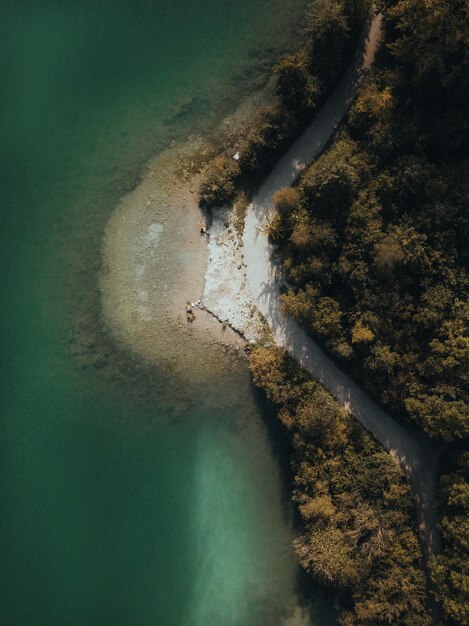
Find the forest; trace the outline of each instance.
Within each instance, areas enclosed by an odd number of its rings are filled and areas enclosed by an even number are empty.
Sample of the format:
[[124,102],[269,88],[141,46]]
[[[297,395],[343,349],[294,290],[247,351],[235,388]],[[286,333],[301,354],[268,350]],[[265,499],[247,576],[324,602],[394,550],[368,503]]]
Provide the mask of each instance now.
[[413,503],[402,471],[394,460],[355,420],[351,418],[321,385],[313,381],[281,349],[261,346],[252,351],[250,361],[254,383],[263,388],[277,408],[279,418],[290,434],[293,449],[292,460],[294,483],[292,498],[298,508],[303,528],[295,542],[295,548],[300,564],[317,581],[338,594],[340,623],[344,626],[371,626],[379,624],[400,624],[408,626],[426,626],[434,623],[428,605],[425,577],[422,568],[422,554],[413,515]]
[[468,396],[468,358],[469,354],[467,250],[469,185],[468,138],[469,96],[469,24],[467,3],[456,0],[405,0],[385,3],[383,39],[374,69],[364,81],[346,120],[326,152],[306,169],[296,187],[282,190],[275,197],[277,213],[268,230],[291,289],[282,296],[284,312],[300,321],[313,337],[387,409],[402,420],[418,425],[430,436],[449,442],[448,462],[443,461],[439,503],[445,551],[432,561],[432,579],[448,620],[456,624],[469,624],[468,526],[469,497],[467,452],[463,452],[469,433]]
[[[313,578],[339,593],[342,625],[403,624],[469,624],[469,453],[468,366],[469,362],[467,244],[469,225],[469,6],[465,0],[387,0],[378,7],[383,15],[382,38],[374,67],[362,81],[349,113],[325,152],[306,169],[295,186],[281,190],[275,195],[276,215],[267,228],[289,289],[282,297],[283,312],[299,321],[311,336],[394,417],[439,441],[442,449],[438,502],[444,549],[427,564],[425,580],[410,496],[401,472],[389,456],[340,407],[327,392],[299,371],[282,352],[269,346],[253,349],[251,363],[254,382],[266,391],[291,437],[294,494],[303,529],[295,544],[300,563]],[[221,156],[205,176],[201,190],[201,203],[208,207],[230,201],[241,187],[249,190],[294,140],[324,102],[348,64],[371,9],[370,2],[335,0],[320,5],[308,18],[306,42],[277,66],[277,100],[261,113],[245,139],[239,164]]]

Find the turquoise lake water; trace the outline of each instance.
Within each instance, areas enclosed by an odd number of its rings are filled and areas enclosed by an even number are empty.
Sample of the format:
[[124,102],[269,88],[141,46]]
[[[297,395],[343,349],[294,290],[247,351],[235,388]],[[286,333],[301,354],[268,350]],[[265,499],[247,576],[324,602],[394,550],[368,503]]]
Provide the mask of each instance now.
[[276,43],[284,37],[303,3],[277,0],[198,0],[104,0],[96,1],[17,0],[1,3],[0,107],[1,209],[2,361],[0,511],[0,625],[14,626],[264,626],[308,624],[307,613],[318,626],[334,623],[317,592],[308,611],[298,605],[299,572],[293,555],[291,514],[275,429],[258,395],[252,390],[245,366],[227,356],[215,381],[204,390],[186,389],[165,372],[143,370],[123,357],[88,341],[88,353],[96,352],[93,366],[77,357],[74,344],[96,302],[100,241],[111,211],[150,155],[176,140],[209,127],[236,104],[241,92],[252,88],[261,68],[271,63]]

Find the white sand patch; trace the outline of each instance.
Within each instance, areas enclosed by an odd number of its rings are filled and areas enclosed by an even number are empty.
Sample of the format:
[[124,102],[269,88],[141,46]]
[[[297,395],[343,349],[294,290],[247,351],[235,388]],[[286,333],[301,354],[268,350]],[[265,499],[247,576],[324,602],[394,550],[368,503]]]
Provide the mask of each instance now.
[[232,224],[231,213],[228,208],[222,208],[213,211],[212,222],[209,228],[208,259],[203,300],[205,307],[222,322],[226,322],[251,342],[257,341],[263,332],[263,321],[254,302],[253,296],[247,281],[246,266],[244,260],[244,251],[242,239]]
[[[159,223],[153,223],[148,226],[145,238],[147,243],[151,244],[156,247],[160,241],[161,237],[164,227],[164,225]],[[146,205],[149,206],[151,205]]]

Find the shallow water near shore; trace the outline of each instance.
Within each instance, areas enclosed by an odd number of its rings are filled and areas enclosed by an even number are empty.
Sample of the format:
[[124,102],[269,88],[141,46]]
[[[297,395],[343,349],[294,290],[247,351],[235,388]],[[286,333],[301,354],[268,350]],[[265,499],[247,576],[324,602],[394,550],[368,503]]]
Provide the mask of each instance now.
[[99,252],[106,224],[122,196],[133,187],[148,157],[193,133],[206,131],[256,86],[260,68],[273,60],[272,42],[286,35],[303,2],[254,0],[236,2],[168,0],[37,1],[2,3],[1,111],[2,217],[1,241],[2,319],[1,357],[2,361],[0,517],[0,623],[5,626],[246,626],[305,625],[327,626],[335,622],[316,591],[311,607],[302,607],[297,593],[299,573],[292,549],[292,519],[276,430],[271,428],[267,409],[251,387],[245,365],[232,350],[213,348],[216,358],[190,352],[190,344],[180,342],[174,358],[190,362],[194,377],[183,376],[177,364],[140,364],[135,356],[122,352],[99,327]]

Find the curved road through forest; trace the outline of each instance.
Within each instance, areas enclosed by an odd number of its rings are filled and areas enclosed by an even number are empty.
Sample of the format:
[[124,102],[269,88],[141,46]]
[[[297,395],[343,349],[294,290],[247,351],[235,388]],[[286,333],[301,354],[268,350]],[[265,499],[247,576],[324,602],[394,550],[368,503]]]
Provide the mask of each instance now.
[[262,230],[262,225],[272,216],[274,211],[272,197],[280,188],[291,185],[302,171],[324,148],[351,104],[362,72],[370,67],[379,41],[381,16],[377,15],[372,22],[360,59],[350,68],[308,129],[280,160],[255,195],[247,213],[243,237],[248,279],[256,304],[270,325],[276,343],[286,349],[292,357],[316,379],[322,383],[343,406],[397,459],[406,473],[416,500],[418,520],[425,556],[439,550],[440,541],[437,526],[437,514],[434,506],[437,477],[438,447],[420,431],[404,427],[380,408],[373,399],[333,363],[329,358],[295,321],[283,315],[279,306],[280,299],[279,286],[281,277],[279,269],[272,260],[272,247]]

